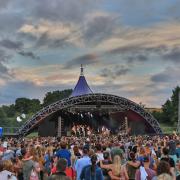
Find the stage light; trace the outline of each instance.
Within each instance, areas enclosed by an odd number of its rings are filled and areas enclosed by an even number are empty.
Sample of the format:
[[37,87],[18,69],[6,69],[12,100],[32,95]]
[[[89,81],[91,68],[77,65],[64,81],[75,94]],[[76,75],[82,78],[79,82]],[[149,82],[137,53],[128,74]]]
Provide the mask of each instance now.
[[83,118],[83,114],[81,114],[82,119]]
[[90,113],[91,119],[93,117],[92,113],[91,115]]
[[22,122],[22,120],[19,116],[16,118],[17,122]]
[[21,116],[24,120],[26,117],[26,116],[23,112],[23,114],[21,114]]

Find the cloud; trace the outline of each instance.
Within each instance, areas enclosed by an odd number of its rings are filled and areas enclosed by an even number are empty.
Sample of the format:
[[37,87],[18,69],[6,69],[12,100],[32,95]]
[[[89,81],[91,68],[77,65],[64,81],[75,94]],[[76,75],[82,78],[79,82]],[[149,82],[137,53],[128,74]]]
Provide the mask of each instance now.
[[131,69],[122,65],[120,66],[118,65],[114,67],[110,69],[111,68],[105,68],[101,70],[100,75],[101,76],[109,79],[110,78],[114,79],[119,77],[120,76],[126,75],[130,70]]
[[163,59],[175,62],[176,63],[180,63],[180,48],[174,47],[176,48],[171,49],[167,54],[166,52],[163,56],[162,55]]
[[44,33],[38,38],[36,43],[35,46],[35,47],[39,48],[42,47],[46,47],[54,49],[55,48],[59,48],[59,47],[63,48],[67,46],[70,47],[70,45],[72,45],[71,41],[70,43],[69,40],[70,36],[69,35],[59,38],[61,37],[57,38],[53,38],[53,40],[46,31],[45,33]]
[[148,56],[146,55],[139,54],[139,55],[130,56],[128,55],[127,59],[129,64],[131,64],[135,62],[135,61],[138,62],[136,61],[145,62],[148,60]]
[[66,46],[71,45],[77,46],[79,44],[80,40],[77,39],[80,38],[80,37],[78,29],[75,24],[71,23],[54,22],[42,20],[36,25],[35,23],[34,25],[30,24],[26,24],[21,27],[18,31],[19,35],[22,36],[32,39],[34,38],[35,42],[35,47],[37,48],[41,47],[54,48],[62,47]]
[[35,1],[35,5],[32,14],[35,18],[42,19],[44,19],[52,21],[71,21],[78,23],[82,21],[84,17],[85,14],[92,10],[93,7],[95,7],[99,0],[94,0],[93,2],[90,0],[85,0],[87,1],[81,0],[76,1],[72,0],[65,1],[63,0],[53,0],[53,2],[48,0],[42,0],[38,1]]
[[146,58],[144,54],[156,53],[161,54],[167,50],[167,47],[165,45],[161,45],[154,47],[153,46],[149,47],[143,46],[143,44],[139,43],[135,44],[131,44],[123,46],[122,46],[108,50],[107,52],[106,50],[106,54],[113,54],[111,55],[121,54],[125,55],[127,54],[136,55],[138,56],[134,59],[138,59],[143,61],[147,59]]
[[[42,101],[44,97],[44,95],[48,92],[58,90],[62,90],[71,88],[71,86],[62,83],[57,85],[46,85],[42,86],[38,85],[33,82],[29,81],[18,81],[14,80],[16,81],[10,81],[5,84],[5,85],[0,87],[1,96],[0,97],[0,104],[2,105],[7,104],[14,103],[16,99],[22,97],[33,98],[37,98],[41,100]],[[25,90],[26,88],[26,92]]]
[[171,75],[163,73],[161,73],[159,74],[153,75],[151,78],[151,80],[154,82],[158,82],[156,83],[160,82],[158,83],[167,82],[170,80],[171,80]]
[[18,50],[22,48],[23,47],[23,43],[20,41],[13,41],[8,39],[4,39],[0,41],[0,45],[5,48],[12,50]]
[[88,15],[87,20],[86,24],[85,22],[85,27],[82,29],[84,29],[82,33],[83,33],[83,38],[86,42],[90,43],[96,43],[94,44],[100,43],[101,40],[109,38],[113,33],[117,26],[116,19],[112,14],[103,13],[97,12],[93,12],[93,13]]
[[[67,69],[63,69],[63,66],[58,64],[50,65],[44,65],[40,67],[39,66],[31,68],[15,68],[11,70],[11,72],[13,76],[16,81],[30,81],[37,85],[38,86],[51,86],[61,84],[71,84],[77,79],[74,79],[74,75],[76,75],[70,70],[69,72]],[[23,73],[23,77],[22,75]]]
[[3,78],[8,79],[10,76],[9,70],[5,64],[7,63],[10,57],[11,56],[7,55],[5,51],[1,49],[0,50],[0,78],[5,79]]
[[172,85],[177,86],[179,82],[177,81],[177,77],[180,77],[180,75],[179,66],[175,66],[177,67],[168,67],[163,71],[159,73],[155,74],[151,76],[151,81],[157,83],[159,83],[172,84],[170,85],[174,84]]
[[0,9],[2,9],[6,8],[9,4],[9,2],[12,0],[1,0],[0,5]]
[[[25,21],[25,17],[20,13],[19,14],[16,10],[15,12],[13,11],[8,11],[6,12],[0,12],[0,30],[1,28],[0,34],[5,37],[10,36],[10,37],[15,36],[16,36],[16,31],[22,26]],[[1,6],[1,1],[0,3],[0,8]]]
[[[39,60],[40,58],[40,57],[35,55],[33,52],[29,51],[27,51],[27,52],[23,50],[23,48],[24,44],[20,41],[13,41],[8,39],[4,39],[0,41],[0,46],[9,50],[13,50],[22,56],[27,57],[29,57],[33,59]],[[2,58],[8,59],[6,58],[8,58],[6,55],[6,57],[2,55],[1,59]]]
[[78,66],[79,68],[80,64],[82,64],[86,65],[98,63],[98,56],[95,54],[86,54],[81,56],[80,56],[73,59],[67,62],[64,67],[66,69]]
[[30,52],[20,51],[17,53],[20,54],[20,55],[25,57],[29,57],[33,59],[38,60],[40,59],[40,57],[35,55],[34,53],[29,51]]

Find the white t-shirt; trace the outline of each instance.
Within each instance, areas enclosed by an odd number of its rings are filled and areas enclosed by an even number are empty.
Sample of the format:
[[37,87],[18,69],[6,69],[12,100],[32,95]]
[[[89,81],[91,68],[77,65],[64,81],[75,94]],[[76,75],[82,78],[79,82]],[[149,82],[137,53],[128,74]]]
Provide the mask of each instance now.
[[5,171],[1,171],[0,174],[0,180],[17,180],[17,179],[10,171],[4,170]]
[[104,160],[103,153],[96,153],[98,161],[98,162],[102,160]]

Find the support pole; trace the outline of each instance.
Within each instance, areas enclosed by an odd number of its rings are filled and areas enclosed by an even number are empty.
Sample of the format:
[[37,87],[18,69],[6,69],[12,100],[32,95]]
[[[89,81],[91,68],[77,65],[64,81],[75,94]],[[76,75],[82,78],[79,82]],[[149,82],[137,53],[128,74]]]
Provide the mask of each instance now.
[[129,118],[125,117],[125,131],[127,135],[128,133],[128,119]]
[[179,94],[178,99],[179,97],[178,102],[178,120],[177,133],[180,133],[180,91],[179,89]]
[[62,119],[60,115],[58,118],[58,129],[57,136],[60,137],[62,136]]

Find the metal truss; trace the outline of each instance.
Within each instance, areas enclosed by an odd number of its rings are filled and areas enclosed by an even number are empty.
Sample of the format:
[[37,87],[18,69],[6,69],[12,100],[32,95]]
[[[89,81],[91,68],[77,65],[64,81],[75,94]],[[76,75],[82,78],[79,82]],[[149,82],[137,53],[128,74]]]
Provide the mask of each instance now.
[[108,104],[116,106],[120,109],[126,109],[131,110],[137,113],[145,119],[147,123],[149,123],[152,128],[154,129],[155,133],[160,134],[162,134],[162,131],[156,119],[149,113],[145,111],[142,107],[135,103],[125,98],[113,95],[96,93],[97,94],[90,94],[72,97],[66,98],[49,105],[42,109],[33,116],[32,117],[32,118],[25,122],[23,126],[21,127],[17,133],[19,136],[23,136],[27,134],[33,129],[38,126],[38,124],[50,115],[60,110],[64,110],[69,109],[75,107],[79,105],[87,105],[88,103],[92,105],[97,105],[98,103],[98,107],[105,104]]

